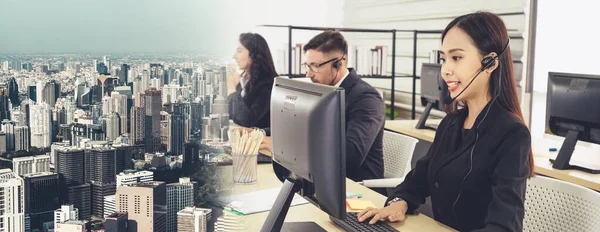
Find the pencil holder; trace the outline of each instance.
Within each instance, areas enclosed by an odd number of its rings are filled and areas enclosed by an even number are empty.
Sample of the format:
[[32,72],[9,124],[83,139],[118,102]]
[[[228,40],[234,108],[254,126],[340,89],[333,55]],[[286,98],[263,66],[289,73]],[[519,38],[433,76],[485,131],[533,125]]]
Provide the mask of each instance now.
[[257,182],[257,158],[258,154],[232,154],[233,162],[233,182],[237,184],[251,184]]

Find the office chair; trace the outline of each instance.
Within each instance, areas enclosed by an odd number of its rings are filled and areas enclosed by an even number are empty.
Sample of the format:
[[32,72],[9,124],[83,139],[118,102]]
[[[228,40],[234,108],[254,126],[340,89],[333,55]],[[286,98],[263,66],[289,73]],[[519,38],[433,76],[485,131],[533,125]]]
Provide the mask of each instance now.
[[577,232],[600,231],[600,193],[594,191],[582,186],[551,178],[539,176],[529,178],[527,186],[525,205],[525,216],[523,224],[524,231],[557,231],[566,232],[570,231]]
[[397,133],[388,131],[384,131],[383,140],[384,177],[383,179],[379,179],[363,180],[363,186],[371,188],[391,188],[395,187],[403,181],[404,177],[411,169],[411,163],[416,144],[417,144],[418,140],[412,137]]

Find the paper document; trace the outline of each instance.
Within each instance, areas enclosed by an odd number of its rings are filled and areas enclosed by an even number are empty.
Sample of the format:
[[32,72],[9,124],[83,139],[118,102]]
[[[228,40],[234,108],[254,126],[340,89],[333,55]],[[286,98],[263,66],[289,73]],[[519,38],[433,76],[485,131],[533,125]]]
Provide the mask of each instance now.
[[[269,211],[272,207],[277,197],[281,188],[273,188],[259,191],[236,195],[220,197],[215,200],[218,205],[229,208],[237,212],[241,213],[245,215],[262,212]],[[297,194],[296,193],[291,203],[291,206],[299,205],[308,203],[308,201],[302,197]]]

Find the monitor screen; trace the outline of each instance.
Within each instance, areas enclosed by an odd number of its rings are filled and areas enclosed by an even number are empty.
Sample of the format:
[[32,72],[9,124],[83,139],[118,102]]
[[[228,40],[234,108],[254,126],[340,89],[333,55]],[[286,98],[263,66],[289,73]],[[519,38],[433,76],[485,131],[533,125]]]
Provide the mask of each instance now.
[[441,77],[441,64],[424,63],[422,64],[420,81],[421,87],[421,96],[426,98],[431,101],[439,101],[441,96],[441,89],[442,85],[441,84],[443,81]]
[[578,140],[600,144],[600,76],[580,74],[550,72],[548,84],[546,114],[546,133],[549,133],[565,137],[568,131],[575,131],[579,132]]
[[327,213],[334,217],[341,218],[345,217],[345,176],[345,96],[344,89],[335,87],[281,78],[276,78],[271,97],[271,133],[273,141],[273,161],[288,171],[286,179],[292,178],[296,182],[301,182],[300,194]]

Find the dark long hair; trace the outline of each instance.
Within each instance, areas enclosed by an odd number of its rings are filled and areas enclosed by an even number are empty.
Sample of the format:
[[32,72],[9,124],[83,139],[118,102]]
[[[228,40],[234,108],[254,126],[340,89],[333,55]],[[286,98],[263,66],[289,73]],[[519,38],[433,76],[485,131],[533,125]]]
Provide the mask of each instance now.
[[275,77],[278,76],[275,69],[273,59],[268,45],[265,39],[261,35],[254,33],[242,33],[239,37],[239,42],[249,51],[252,61],[248,71],[250,75],[250,79],[245,87],[247,93],[246,97],[249,98],[254,94],[253,88],[260,84],[269,84],[272,86]]
[[[442,33],[442,43],[449,29],[456,27],[461,29],[470,36],[482,57],[486,56],[492,52],[499,54],[508,43],[509,38],[505,24],[499,16],[489,12],[478,12],[464,15],[463,15],[451,21]],[[504,109],[519,118],[523,124],[525,124],[519,102],[513,65],[510,47],[498,57],[498,62],[499,66],[492,72],[489,83],[489,91],[494,97],[497,96],[494,102]],[[446,107],[446,111],[450,114],[454,115],[459,111],[459,107],[467,107],[463,102],[454,102]],[[532,151],[529,155],[530,171],[530,177],[534,172],[534,164]]]

